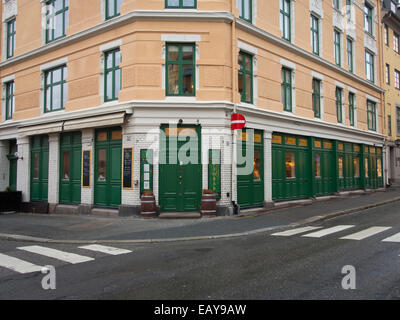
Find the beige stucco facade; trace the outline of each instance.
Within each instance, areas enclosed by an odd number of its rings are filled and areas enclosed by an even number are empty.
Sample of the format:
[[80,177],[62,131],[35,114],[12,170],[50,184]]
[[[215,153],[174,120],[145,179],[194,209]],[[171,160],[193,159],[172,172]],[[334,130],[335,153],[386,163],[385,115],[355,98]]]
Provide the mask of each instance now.
[[[274,131],[382,147],[385,124],[383,104],[380,15],[379,1],[367,0],[373,9],[372,36],[364,31],[363,2],[352,0],[351,17],[347,16],[344,0],[340,10],[333,8],[332,1],[319,1],[301,0],[291,1],[291,42],[283,40],[280,25],[280,0],[252,0],[252,23],[240,18],[235,0],[197,1],[197,9],[165,9],[165,0],[123,0],[119,16],[109,20],[104,19],[104,0],[70,0],[68,12],[69,20],[65,37],[46,44],[44,38],[42,9],[45,2],[38,0],[7,0],[16,4],[16,42],[14,56],[8,59],[3,55],[0,64],[0,77],[4,83],[13,78],[15,86],[15,109],[11,120],[5,120],[4,91],[0,127],[0,140],[21,139],[37,134],[38,127],[75,119],[124,112],[129,115],[123,126],[124,145],[144,134],[145,130],[158,127],[165,122],[175,122],[181,117],[185,123],[201,124],[205,128],[229,129],[230,114],[235,110],[245,114],[249,128],[263,130],[268,144]],[[167,42],[194,43],[196,50],[195,97],[170,97],[166,95],[166,46]],[[45,113],[43,100],[44,72],[51,67],[64,64],[67,68],[67,101],[63,110]],[[104,51],[116,47],[120,48],[122,59],[120,66],[122,73],[121,90],[116,101],[104,102]],[[240,50],[253,56],[253,104],[243,103],[238,90],[238,57]],[[281,67],[291,68],[293,77],[292,97],[293,101],[292,112],[284,112],[281,94]],[[228,166],[222,179],[225,183],[220,204],[226,206],[235,200],[235,180]],[[321,80],[321,118],[315,118],[312,103],[312,79]],[[319,55],[313,54],[310,27],[310,14],[319,18]],[[369,130],[367,121],[367,99],[376,103],[376,130]],[[365,50],[372,52],[374,57],[374,82],[366,80]],[[265,202],[271,202],[271,164],[270,160],[265,162]],[[334,27],[341,33],[341,66],[335,64],[334,47]],[[346,38],[350,36],[354,43],[353,72],[347,71]],[[343,123],[338,123],[335,91],[337,87],[343,89]],[[122,204],[139,205],[139,191],[134,190],[130,193],[123,190]],[[350,125],[348,103],[349,91],[355,94],[355,125]],[[18,176],[25,195],[24,200],[29,200],[29,177]],[[29,165],[29,158],[19,161],[18,168]],[[231,145],[225,144],[226,154],[233,154]],[[222,134],[221,139],[228,142],[233,137]],[[207,176],[203,173],[203,187],[207,187]],[[85,132],[85,137],[93,138],[93,133]],[[0,189],[7,185],[6,178]],[[59,163],[55,160],[55,171]],[[55,188],[59,181],[54,179]],[[52,201],[57,204],[56,195]]]

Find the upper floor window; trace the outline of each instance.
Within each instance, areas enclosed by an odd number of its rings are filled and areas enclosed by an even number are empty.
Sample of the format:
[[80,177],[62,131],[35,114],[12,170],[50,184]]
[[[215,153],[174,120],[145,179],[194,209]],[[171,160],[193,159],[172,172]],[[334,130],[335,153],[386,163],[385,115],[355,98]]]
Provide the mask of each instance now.
[[394,75],[395,83],[394,81],[395,88],[400,90],[400,71],[396,70],[394,71]]
[[165,0],[165,7],[168,8],[196,8],[197,6],[197,0]]
[[319,20],[316,16],[312,15],[311,16],[311,29],[312,45],[313,53],[319,55],[319,50],[320,52],[319,45]]
[[239,92],[241,96],[241,101],[248,103],[253,103],[253,57],[246,53],[240,51],[238,59],[238,63],[240,66],[238,73],[238,84]]
[[333,0],[333,7],[338,10],[340,10],[340,0]]
[[321,81],[317,79],[313,79],[312,82],[313,89],[312,100],[314,115],[314,117],[319,118],[321,117]]
[[5,100],[5,119],[7,120],[11,120],[13,117],[15,101],[14,94],[14,87],[15,89],[14,81],[10,81],[10,82],[5,83],[5,95],[6,93]]
[[397,136],[400,136],[400,107],[397,107],[396,114],[397,130]]
[[46,10],[46,43],[50,42],[63,37],[66,35],[66,29],[68,26],[69,18],[68,14],[69,4],[69,0],[50,0],[46,2],[47,9]]
[[388,136],[391,137],[392,135],[392,120],[391,115],[388,115]]
[[368,129],[371,130],[376,131],[376,103],[369,100],[367,100],[367,115]]
[[355,94],[351,92],[350,92],[348,97],[349,101],[349,117],[350,125],[353,126],[355,125]]
[[7,58],[10,58],[14,56],[15,45],[16,33],[16,20],[15,18],[7,22]]
[[237,4],[237,8],[239,9],[239,17],[250,22],[252,22],[252,0],[236,0]]
[[390,66],[391,65],[387,64],[385,66],[385,78],[386,84],[390,84]]
[[342,123],[343,121],[343,116],[342,112],[343,108],[343,89],[336,87],[336,105],[337,121],[338,123]]
[[341,35],[339,31],[335,29],[334,32],[334,49],[335,59],[335,63],[340,66],[341,64]]
[[354,72],[354,65],[353,48],[353,41],[349,38],[347,38],[347,61],[348,67],[350,72]]
[[372,34],[373,34],[373,8],[366,2],[365,1],[364,8],[364,30],[369,33]]
[[120,15],[120,9],[122,2],[122,0],[106,0],[106,5],[105,3],[106,9],[105,7],[106,12],[106,16],[105,14],[106,20]]
[[397,1],[393,1],[393,0],[391,2],[391,11],[395,13],[396,13],[397,6],[397,2],[396,4]]
[[374,55],[368,51],[366,49],[365,54],[365,61],[366,77],[368,81],[374,82],[375,80],[374,61]]
[[281,91],[283,107],[284,111],[292,112],[292,70],[287,68],[282,68],[281,74],[282,80]]
[[67,72],[67,68],[65,65],[46,71],[45,72],[45,83],[44,90],[45,94],[44,98],[45,112],[57,111],[58,110],[65,109],[65,105],[67,100],[67,86],[66,82]]
[[121,54],[119,49],[115,49],[105,53],[105,64],[104,68],[105,70],[104,74],[105,84],[104,90],[105,90],[104,100],[107,101],[117,100],[118,96],[121,86],[121,71],[119,66],[121,61]]
[[388,25],[385,24],[384,27],[384,39],[385,45],[389,45],[389,30]]
[[166,46],[166,81],[167,85],[166,92],[167,96],[195,96],[195,44],[176,44],[168,43]]
[[393,48],[395,52],[400,53],[399,48],[399,35],[395,33],[393,35]]
[[291,1],[289,0],[280,0],[280,26],[282,33],[282,38],[286,40],[291,41]]

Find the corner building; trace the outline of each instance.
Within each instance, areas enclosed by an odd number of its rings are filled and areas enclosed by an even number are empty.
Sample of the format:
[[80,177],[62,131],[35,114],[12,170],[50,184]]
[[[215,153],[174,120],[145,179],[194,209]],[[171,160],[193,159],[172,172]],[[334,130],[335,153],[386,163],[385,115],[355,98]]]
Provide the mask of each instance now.
[[[3,0],[0,76],[2,81],[2,101],[0,131],[0,190],[9,186],[23,192],[23,200],[27,208],[55,212],[62,209],[88,213],[99,207],[118,208],[121,215],[140,212],[140,194],[146,190],[152,190],[161,211],[199,211],[202,189],[212,189],[218,193],[218,214],[233,214],[233,202],[242,207],[269,206],[278,201],[327,195],[344,190],[380,188],[384,186],[383,92],[382,87],[380,11],[379,1],[237,0]],[[247,121],[246,128],[239,132],[230,132],[231,112],[243,113]],[[245,166],[239,160],[251,153],[251,170],[242,170]],[[196,158],[202,161],[182,161]]]

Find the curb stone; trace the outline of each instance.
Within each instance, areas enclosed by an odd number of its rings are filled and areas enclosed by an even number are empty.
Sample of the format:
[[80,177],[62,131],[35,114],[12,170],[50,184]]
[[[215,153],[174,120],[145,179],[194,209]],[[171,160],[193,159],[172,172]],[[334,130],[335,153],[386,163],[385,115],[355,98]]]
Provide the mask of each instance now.
[[306,224],[313,223],[330,219],[340,216],[353,213],[358,212],[380,206],[395,202],[400,201],[400,197],[396,197],[391,199],[367,205],[349,209],[337,211],[322,216],[320,215],[302,220],[286,225],[262,228],[238,233],[217,235],[201,236],[185,237],[158,239],[146,239],[124,240],[63,240],[42,238],[22,235],[0,233],[0,240],[13,241],[40,243],[75,244],[103,244],[122,243],[133,244],[177,242],[184,241],[203,240],[207,240],[239,237],[257,234],[279,229],[291,228],[301,226]]

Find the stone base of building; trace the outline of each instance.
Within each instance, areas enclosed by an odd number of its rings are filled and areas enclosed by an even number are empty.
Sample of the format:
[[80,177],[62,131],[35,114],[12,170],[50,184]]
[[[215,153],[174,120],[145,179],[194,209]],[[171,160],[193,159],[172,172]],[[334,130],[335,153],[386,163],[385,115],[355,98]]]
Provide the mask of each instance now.
[[141,206],[139,205],[120,205],[119,208],[119,216],[125,217],[126,216],[135,216],[140,217],[141,213]]
[[230,216],[234,215],[234,208],[233,206],[221,205],[217,205],[216,214],[218,216]]
[[33,213],[48,214],[49,212],[49,203],[44,201],[32,201],[30,202],[23,202],[21,205],[21,211],[24,212],[29,213]]
[[92,205],[84,204],[80,204],[78,207],[78,214],[83,215],[87,215],[91,214],[92,209],[93,207]]
[[275,203],[272,201],[264,201],[263,206],[265,209],[270,209],[274,207],[275,207]]

